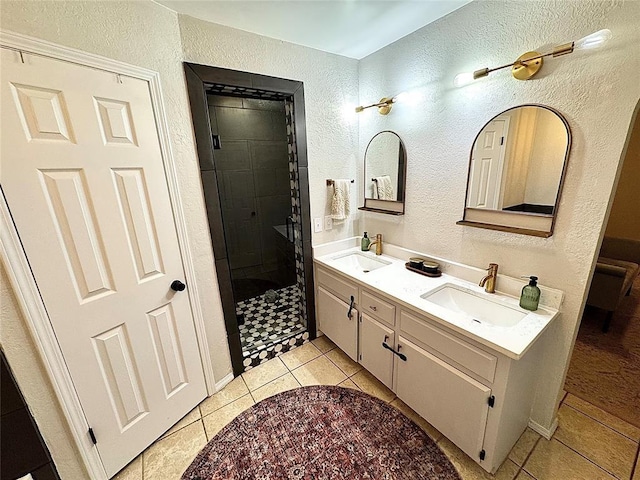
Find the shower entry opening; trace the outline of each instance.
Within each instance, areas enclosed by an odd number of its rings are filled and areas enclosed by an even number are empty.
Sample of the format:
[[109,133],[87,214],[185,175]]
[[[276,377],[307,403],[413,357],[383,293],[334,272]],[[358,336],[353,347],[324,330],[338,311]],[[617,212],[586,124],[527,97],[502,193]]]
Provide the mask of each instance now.
[[233,366],[236,375],[254,367],[315,337],[308,183],[304,121],[303,84],[299,82],[199,65],[185,64],[199,157],[201,174]]

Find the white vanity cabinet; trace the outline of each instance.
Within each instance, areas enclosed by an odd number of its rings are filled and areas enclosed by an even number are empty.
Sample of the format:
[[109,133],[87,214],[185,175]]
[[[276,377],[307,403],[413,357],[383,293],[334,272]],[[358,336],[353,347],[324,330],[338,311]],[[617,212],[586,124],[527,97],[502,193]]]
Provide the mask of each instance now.
[[393,304],[366,290],[362,289],[360,293],[360,322],[358,335],[359,343],[359,354],[358,359],[359,363],[389,388],[393,389],[393,367],[394,363],[395,333],[393,328],[395,324],[396,306]]
[[358,323],[359,313],[356,306],[358,293],[357,287],[323,270],[317,270],[316,275],[317,282],[316,291],[316,312],[319,329],[349,356],[357,362],[358,346],[357,338],[358,332]]
[[389,388],[393,388],[392,379],[393,375],[394,355],[392,350],[395,348],[395,332],[391,329],[365,313],[361,313],[360,317],[359,334],[359,353],[358,360],[360,364]]
[[[381,292],[377,292],[347,276],[323,268],[316,265],[316,303],[319,329],[350,356],[396,393],[399,398],[429,422],[488,472],[495,473],[527,426],[534,396],[537,373],[535,366],[539,353],[535,345],[517,361],[453,330],[425,312],[408,306]],[[354,317],[349,319],[347,313],[350,307]]]

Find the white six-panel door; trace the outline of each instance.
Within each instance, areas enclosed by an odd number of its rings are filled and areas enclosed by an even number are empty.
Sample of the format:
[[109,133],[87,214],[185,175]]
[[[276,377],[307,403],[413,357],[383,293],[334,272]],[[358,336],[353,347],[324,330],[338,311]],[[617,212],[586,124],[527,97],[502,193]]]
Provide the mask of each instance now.
[[87,420],[97,439],[96,445],[108,476],[112,476],[204,398],[207,392],[187,293],[170,290],[171,281],[185,279],[162,160],[148,82],[69,63],[31,55],[22,63],[19,53],[2,48],[1,56],[1,141],[0,182]]
[[499,204],[500,192],[502,181],[502,160],[504,156],[505,142],[505,119],[497,119],[485,126],[473,146],[468,199],[468,208],[500,209]]

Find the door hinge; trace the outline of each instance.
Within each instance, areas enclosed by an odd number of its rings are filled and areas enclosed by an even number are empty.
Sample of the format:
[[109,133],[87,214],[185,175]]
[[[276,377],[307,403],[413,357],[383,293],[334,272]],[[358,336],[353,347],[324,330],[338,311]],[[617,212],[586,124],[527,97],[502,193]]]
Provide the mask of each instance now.
[[494,397],[493,395],[489,397],[488,402],[489,407],[493,408],[495,404],[495,395]]
[[362,354],[359,354],[359,360],[362,361]]
[[221,149],[221,145],[220,136],[218,135],[212,135],[212,139],[214,151],[216,149]]
[[484,449],[482,450],[481,451],[479,455],[480,460],[484,460],[486,455],[486,453]]
[[88,433],[94,445],[97,444],[97,440],[94,433],[92,428],[89,428]]

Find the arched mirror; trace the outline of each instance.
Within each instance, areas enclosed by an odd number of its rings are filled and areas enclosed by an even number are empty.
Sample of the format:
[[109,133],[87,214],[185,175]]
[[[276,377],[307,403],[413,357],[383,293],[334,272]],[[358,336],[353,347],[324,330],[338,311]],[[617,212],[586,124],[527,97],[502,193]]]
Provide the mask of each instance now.
[[383,131],[376,134],[370,141],[365,152],[364,163],[364,206],[360,209],[396,215],[402,215],[404,211],[406,164],[406,152],[403,142],[395,132],[389,131]]
[[571,134],[567,123],[560,113],[549,107],[540,105],[521,105],[505,111],[494,117],[481,129],[474,142],[471,151],[464,214],[464,218],[458,224],[545,237],[552,235],[571,143]]

